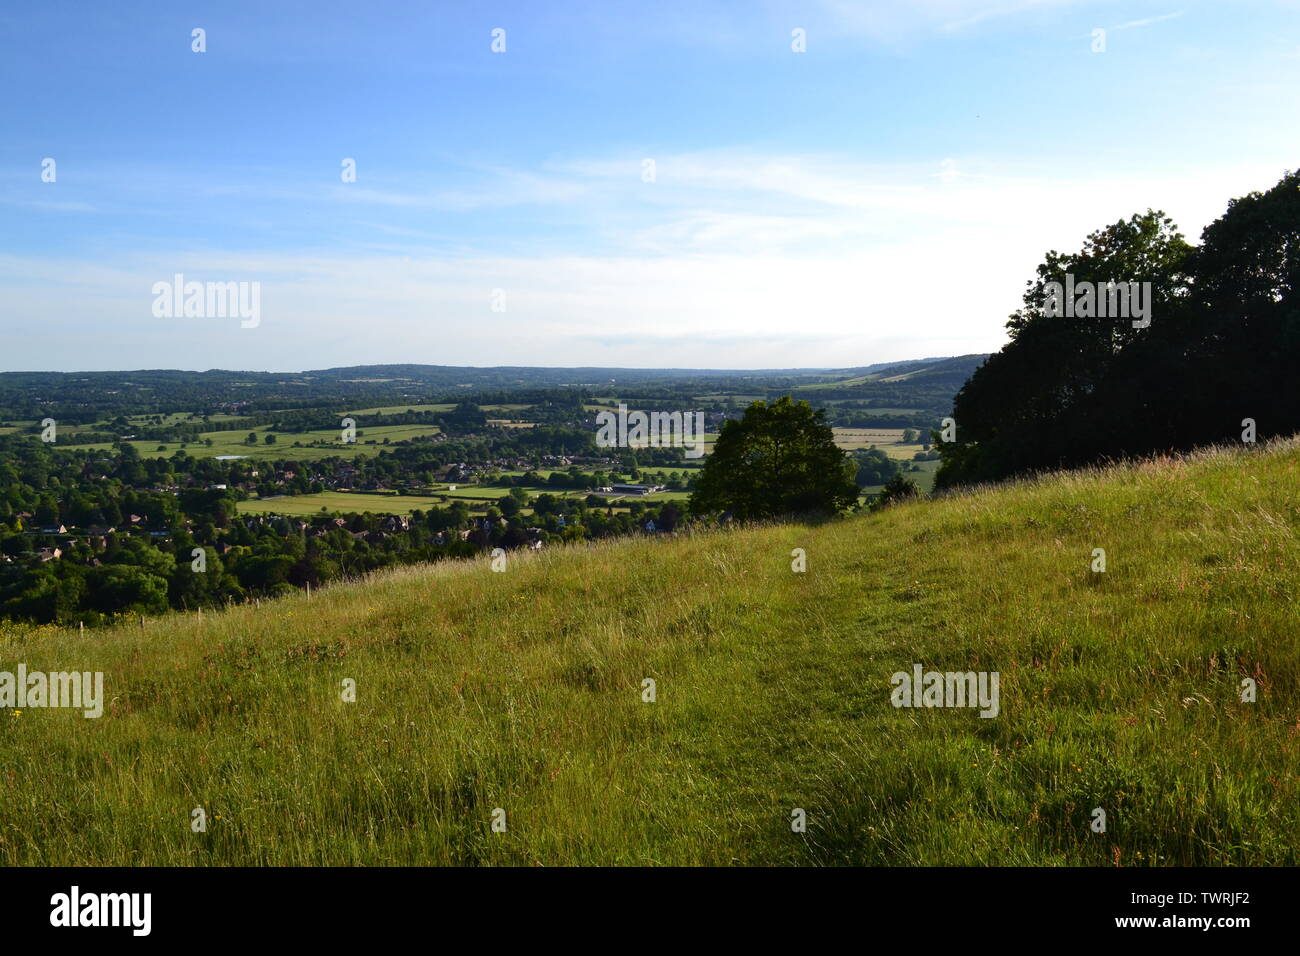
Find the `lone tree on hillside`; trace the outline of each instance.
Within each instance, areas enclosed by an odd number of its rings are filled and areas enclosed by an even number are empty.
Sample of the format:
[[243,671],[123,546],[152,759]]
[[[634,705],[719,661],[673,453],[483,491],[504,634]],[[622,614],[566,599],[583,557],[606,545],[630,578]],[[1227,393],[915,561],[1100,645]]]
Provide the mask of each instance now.
[[873,509],[883,508],[891,504],[917,497],[920,493],[918,486],[910,479],[898,471],[889,480],[884,486],[880,495],[873,504]]
[[826,423],[824,410],[814,411],[806,401],[795,402],[787,395],[769,404],[759,400],[749,405],[742,419],[725,422],[696,482],[691,501],[692,512],[730,511],[742,521],[798,514],[834,514],[857,504],[856,465],[835,443],[832,428]]

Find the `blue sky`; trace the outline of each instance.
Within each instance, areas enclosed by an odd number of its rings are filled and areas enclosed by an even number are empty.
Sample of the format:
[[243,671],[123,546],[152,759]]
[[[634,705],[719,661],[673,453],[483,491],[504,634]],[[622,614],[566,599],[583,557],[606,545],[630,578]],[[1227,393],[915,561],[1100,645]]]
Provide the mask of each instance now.
[[[1193,239],[1233,196],[1270,185],[1300,160],[1300,4],[1294,0],[941,0],[761,2],[169,3],[7,5],[0,14],[0,369],[73,370],[152,367],[290,369],[391,362],[709,367],[839,366],[997,349],[1027,279],[1048,248],[1076,249],[1086,232],[1148,207],[1164,208]],[[177,273],[193,280],[261,282],[261,321],[252,329],[231,318],[155,318],[151,286]],[[193,28],[206,30],[206,53],[191,51]],[[340,181],[343,159],[356,160],[356,182]],[[492,53],[492,30],[505,29],[505,53]],[[56,181],[42,182],[43,159],[55,159]],[[806,53],[792,50],[793,30],[804,30]],[[1105,52],[1094,52],[1093,30],[1105,29]]]

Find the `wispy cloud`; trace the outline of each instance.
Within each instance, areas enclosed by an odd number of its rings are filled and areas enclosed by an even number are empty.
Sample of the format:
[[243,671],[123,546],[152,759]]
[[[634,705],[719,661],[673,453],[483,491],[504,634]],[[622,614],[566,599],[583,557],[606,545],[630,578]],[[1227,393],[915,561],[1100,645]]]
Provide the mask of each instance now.
[[1039,9],[1077,4],[1088,0],[963,0],[821,0],[820,8],[837,29],[886,42],[910,35],[931,32],[953,33],[995,19],[1005,18]]
[[990,6],[981,3],[982,8],[971,14],[943,23],[943,30],[950,32],[958,31],[990,20],[1003,18],[1041,8],[1061,6],[1078,2],[1078,0],[1012,0],[998,5]]
[[[622,183],[631,160],[573,162],[594,181],[575,206],[600,196],[599,218],[613,217],[615,237],[602,248],[584,241],[580,255],[535,250],[509,255],[468,248],[454,254],[419,252],[417,246],[290,253],[185,248],[138,250],[90,262],[79,258],[0,256],[8,319],[23,328],[60,314],[59,341],[15,342],[10,367],[47,366],[44,349],[70,347],[81,337],[94,335],[104,367],[128,367],[141,350],[162,341],[174,363],[233,366],[296,367],[391,361],[393,341],[414,361],[460,364],[572,364],[576,354],[588,365],[770,367],[843,365],[846,354],[881,360],[997,349],[1004,337],[1003,323],[1045,250],[1075,248],[1088,231],[1151,206],[1163,207],[1193,236],[1231,197],[1270,182],[1276,170],[1200,167],[1106,179],[1067,175],[1064,170],[989,168],[974,158],[952,158],[965,175],[945,184],[941,159],[912,166],[874,167],[831,156],[805,157],[732,151],[664,156],[658,183]],[[255,331],[207,320],[157,320],[151,315],[151,285],[178,272],[201,281],[256,280],[262,282],[263,321]],[[507,312],[491,311],[493,289],[507,292]],[[536,171],[543,178],[560,175],[557,167]]]
[[1181,10],[1176,12],[1131,21],[1109,28],[1113,31],[1119,31],[1141,27],[1182,17],[1186,12]]
[[91,213],[96,211],[96,207],[92,204],[86,202],[58,200],[33,200],[21,199],[0,199],[1,203],[29,208],[65,212]]

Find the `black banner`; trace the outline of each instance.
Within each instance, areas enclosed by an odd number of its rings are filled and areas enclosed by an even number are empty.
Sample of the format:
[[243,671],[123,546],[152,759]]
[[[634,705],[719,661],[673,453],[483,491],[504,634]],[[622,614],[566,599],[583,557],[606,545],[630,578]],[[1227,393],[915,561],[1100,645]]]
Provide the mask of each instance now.
[[813,938],[832,932],[862,939],[911,938],[979,945],[1010,940],[1159,939],[1182,945],[1194,937],[1230,945],[1260,930],[1279,932],[1291,870],[966,869],[520,870],[362,869],[128,869],[0,870],[0,902],[7,942],[35,937],[115,940],[126,945],[197,940],[208,942],[274,941],[339,943],[349,938],[407,938],[423,929],[463,927],[466,932],[571,933],[599,926],[621,926],[631,934],[665,931],[680,923],[704,923],[739,939],[788,921],[790,930]]

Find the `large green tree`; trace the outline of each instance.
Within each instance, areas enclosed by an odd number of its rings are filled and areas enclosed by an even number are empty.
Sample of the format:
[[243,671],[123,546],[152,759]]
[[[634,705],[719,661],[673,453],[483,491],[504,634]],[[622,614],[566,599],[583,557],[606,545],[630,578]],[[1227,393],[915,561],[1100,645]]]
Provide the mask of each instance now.
[[741,419],[726,421],[701,471],[691,501],[692,511],[698,514],[729,510],[738,520],[753,520],[792,515],[834,514],[857,504],[856,465],[835,443],[832,428],[826,423],[824,410],[814,411],[806,401],[795,402],[787,395],[769,404],[760,400],[750,404]]
[[[1090,235],[1082,251],[1069,257],[1050,252],[1025,296],[1025,307],[1008,322],[1011,342],[979,368],[954,399],[957,441],[939,445],[944,461],[936,480],[939,486],[994,480],[1017,474],[1241,439],[1244,419],[1255,420],[1258,438],[1300,432],[1300,231],[1300,173],[1289,173],[1272,188],[1231,201],[1226,212],[1203,231],[1199,247],[1190,247],[1160,213],[1149,212]],[[1043,308],[1046,286],[1069,272],[1076,280],[1150,280],[1154,301],[1148,328],[1135,329],[1125,320],[1060,317]]]
[[[1152,210],[1091,233],[1078,253],[1049,252],[1025,290],[1022,307],[1006,323],[1011,342],[981,365],[953,399],[957,441],[938,444],[944,461],[937,477],[938,486],[993,480],[1021,472],[1072,466],[1117,452],[1116,440],[1123,437],[1109,414],[1131,372],[1123,358],[1155,334],[1166,334],[1182,322],[1186,307],[1190,247],[1165,214]],[[1063,315],[1051,309],[1050,284],[1066,284],[1068,275],[1070,284],[1103,286],[1112,281],[1150,283],[1149,326],[1135,329],[1132,317]]]
[[1300,432],[1300,235],[1300,171],[1290,173],[1270,189],[1233,200],[1224,215],[1206,227],[1192,259],[1193,282],[1189,320],[1182,335],[1158,356],[1163,366],[1176,368],[1180,375],[1173,389],[1181,400],[1165,417],[1179,447],[1238,438],[1243,417],[1256,419],[1259,437]]

